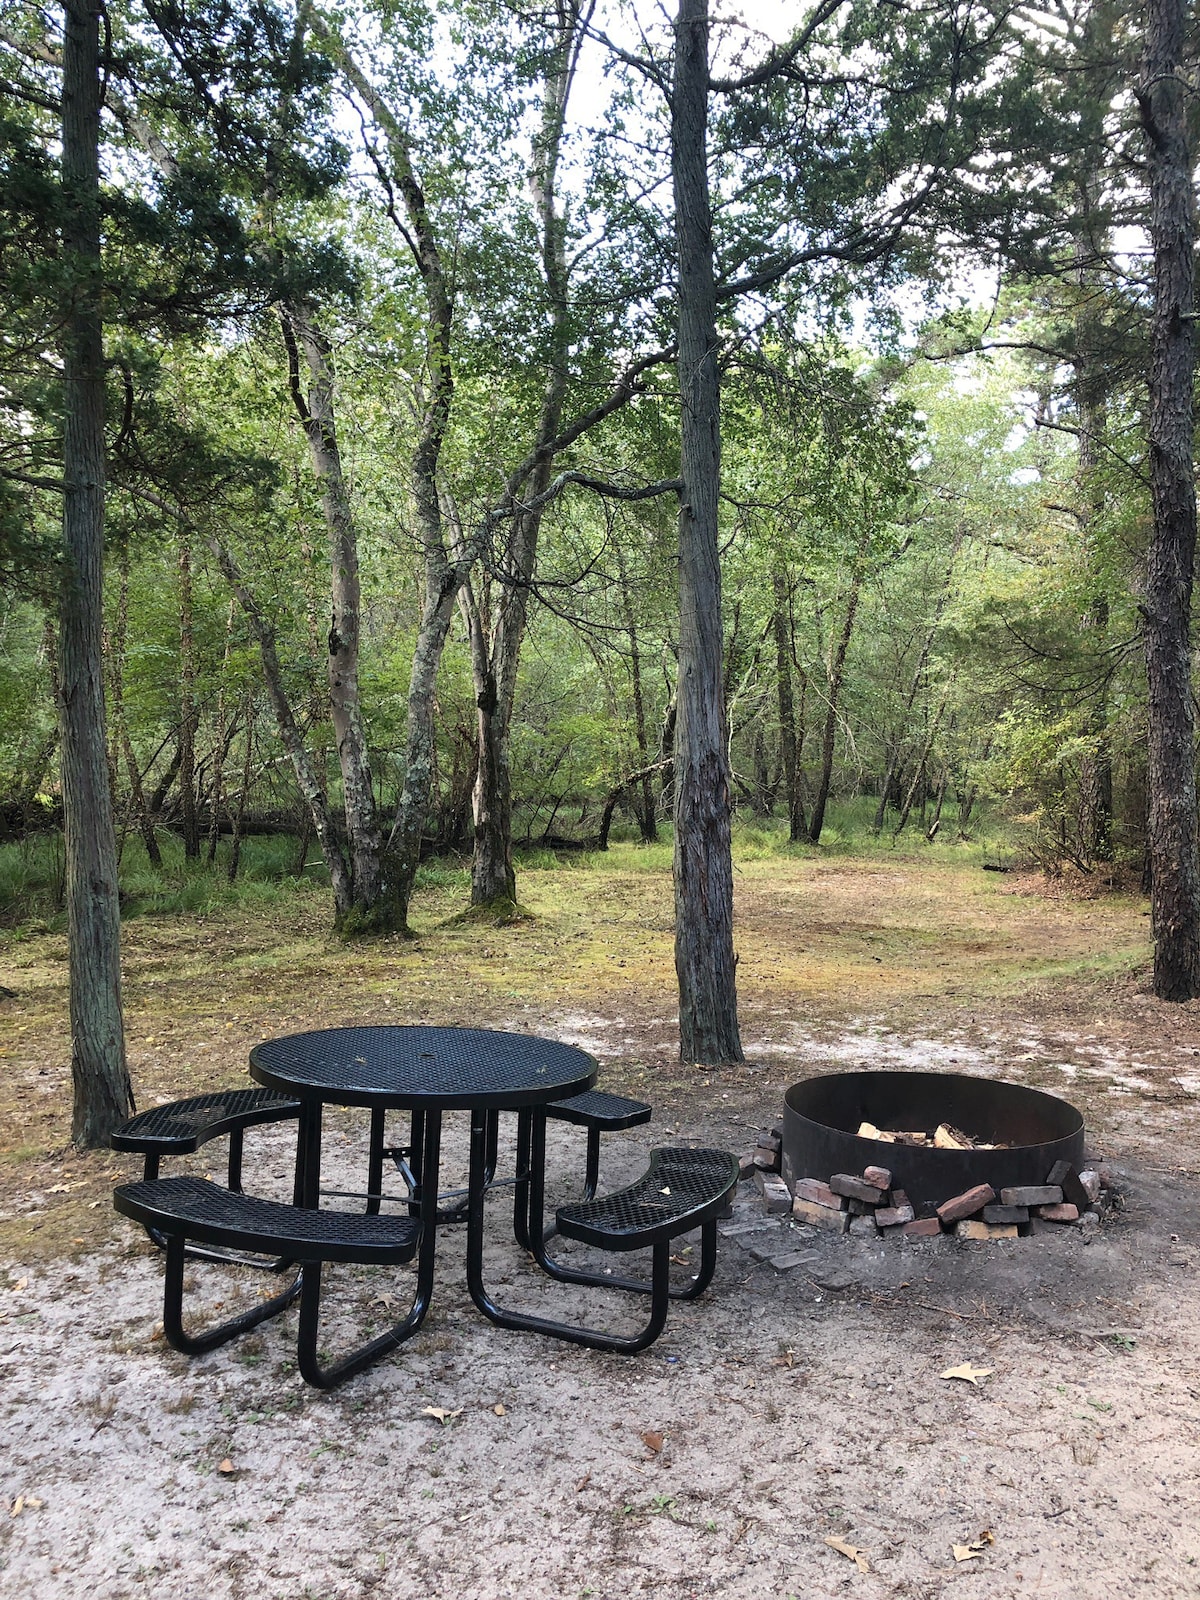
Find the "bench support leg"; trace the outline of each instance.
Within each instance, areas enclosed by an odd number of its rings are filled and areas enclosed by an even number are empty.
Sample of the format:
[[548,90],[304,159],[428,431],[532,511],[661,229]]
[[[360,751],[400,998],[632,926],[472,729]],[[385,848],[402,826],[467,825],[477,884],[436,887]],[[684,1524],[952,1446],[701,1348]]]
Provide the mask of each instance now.
[[441,1112],[424,1113],[421,1168],[428,1181],[421,1198],[422,1231],[417,1260],[417,1283],[412,1304],[406,1317],[384,1333],[330,1366],[323,1366],[318,1358],[321,1262],[308,1263],[303,1268],[297,1348],[299,1370],[307,1383],[321,1389],[330,1390],[398,1347],[419,1329],[428,1311],[433,1287],[437,1218],[437,1186],[440,1146]]
[[[503,1308],[492,1299],[483,1282],[483,1239],[488,1147],[487,1114],[473,1112],[471,1124],[471,1158],[466,1266],[468,1287],[473,1300],[482,1313],[499,1326],[516,1330],[537,1332],[590,1348],[630,1354],[650,1345],[664,1328],[669,1301],[669,1241],[653,1245],[650,1320],[636,1335],[622,1335],[565,1324],[531,1314]],[[524,1214],[540,1221],[544,1203],[545,1113],[537,1109],[529,1114],[528,1210]],[[518,1197],[516,1215],[519,1222],[521,1202]],[[612,1280],[601,1279],[606,1287]]]
[[164,1286],[163,1330],[165,1339],[175,1349],[186,1355],[198,1355],[214,1349],[285,1310],[301,1291],[303,1272],[281,1293],[200,1334],[189,1334],[183,1329],[182,1304],[185,1264],[188,1254],[183,1234],[172,1234],[165,1239],[166,1259]]

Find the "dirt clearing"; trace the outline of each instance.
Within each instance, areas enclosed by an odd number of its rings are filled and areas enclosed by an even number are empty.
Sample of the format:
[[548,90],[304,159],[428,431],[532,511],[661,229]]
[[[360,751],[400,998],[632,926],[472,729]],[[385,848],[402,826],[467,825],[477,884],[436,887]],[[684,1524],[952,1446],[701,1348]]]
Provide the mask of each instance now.
[[[664,1338],[637,1358],[606,1356],[491,1327],[464,1294],[461,1229],[444,1234],[434,1306],[423,1331],[397,1355],[329,1397],[307,1390],[292,1368],[294,1315],[191,1363],[157,1340],[162,1258],[108,1209],[110,1185],[132,1167],[68,1152],[62,952],[51,935],[4,947],[4,1063],[0,1310],[0,1597],[184,1600],[628,1596],[828,1597],[1193,1596],[1200,1592],[1200,1293],[1196,1293],[1200,1006],[1165,1007],[1143,992],[1144,907],[1127,899],[1075,902],[981,874],[907,863],[743,862],[738,913],[746,1068],[684,1073],[673,1060],[668,881],[618,854],[605,871],[525,874],[521,889],[537,920],[505,931],[445,926],[450,906],[430,894],[418,942],[349,950],[326,939],[316,898],[271,925],[130,924],[126,946],[131,1062],[142,1103],[241,1079],[248,1045],[269,1034],[344,1021],[424,1021],[532,1028],[594,1049],[605,1081],[654,1101],[654,1124],[605,1142],[605,1180],[633,1177],[651,1140],[745,1144],[795,1078],[840,1065],[913,1065],[1001,1075],[1067,1093],[1087,1116],[1091,1149],[1122,1169],[1126,1207],[1092,1244],[1074,1235],[988,1244],[863,1242],[794,1234],[808,1260],[785,1275],[754,1259],[744,1234],[723,1238],[716,1280],[699,1304],[673,1306]],[[515,1303],[620,1323],[619,1299],[544,1283],[514,1249],[502,1197],[490,1209],[491,1284]],[[329,1350],[393,1319],[411,1276],[346,1268],[329,1273]],[[287,1194],[293,1134],[268,1128],[248,1136],[246,1169],[259,1193]],[[325,1182],[360,1185],[367,1133],[360,1117],[331,1113]],[[262,1277],[197,1265],[194,1314],[260,1292]],[[583,1171],[578,1132],[558,1127],[548,1163],[556,1194],[567,1196]],[[465,1167],[465,1130],[451,1118],[447,1181]],[[965,1362],[991,1371],[975,1385],[939,1375]],[[213,1145],[192,1166],[219,1175],[221,1148]]]

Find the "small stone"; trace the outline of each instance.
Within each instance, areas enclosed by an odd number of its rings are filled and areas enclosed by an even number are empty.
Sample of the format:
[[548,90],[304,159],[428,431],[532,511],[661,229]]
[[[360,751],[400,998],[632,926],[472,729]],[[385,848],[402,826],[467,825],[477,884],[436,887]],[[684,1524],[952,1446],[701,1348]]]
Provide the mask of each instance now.
[[917,1219],[905,1225],[902,1230],[905,1237],[922,1238],[938,1237],[942,1231],[941,1225],[937,1217]]
[[1078,1207],[1072,1203],[1063,1202],[1058,1204],[1041,1205],[1037,1209],[1037,1215],[1047,1221],[1059,1223],[1071,1223],[1079,1221],[1080,1213]]
[[994,1225],[1022,1225],[1028,1222],[1030,1213],[1027,1207],[994,1204],[983,1207],[982,1217],[985,1222]]
[[872,1215],[851,1216],[848,1231],[852,1237],[865,1237],[874,1238],[878,1237],[878,1230],[873,1213]]
[[1014,1206],[1037,1207],[1062,1203],[1063,1195],[1061,1187],[1054,1185],[1029,1185],[1003,1188],[1000,1193],[1001,1203]]
[[759,1172],[756,1176],[756,1183],[760,1190],[768,1214],[785,1214],[791,1209],[792,1199],[790,1191],[782,1178],[766,1172]]
[[764,1257],[768,1264],[778,1272],[786,1272],[802,1265],[809,1264],[820,1259],[819,1252],[811,1250],[806,1251],[793,1249],[784,1252],[780,1252]]
[[955,1233],[958,1238],[969,1240],[990,1240],[1000,1238],[1018,1238],[1018,1228],[1014,1225],[993,1225],[981,1220],[973,1218],[959,1221],[955,1228]]
[[1079,1172],[1079,1181],[1089,1202],[1093,1204],[1099,1200],[1102,1188],[1099,1171],[1089,1169]]
[[849,1174],[836,1174],[829,1181],[829,1187],[836,1194],[868,1203],[872,1205],[878,1205],[882,1197],[883,1191],[879,1186],[868,1182],[862,1177]]
[[1090,1200],[1085,1191],[1078,1174],[1072,1164],[1064,1160],[1060,1160],[1054,1164],[1046,1180],[1048,1185],[1061,1187],[1064,1201],[1075,1205],[1080,1209],[1085,1209]]
[[1101,1165],[1097,1170],[1102,1190],[1114,1190],[1118,1187],[1116,1176],[1112,1169],[1106,1165]]
[[948,1200],[937,1208],[937,1215],[942,1223],[949,1224],[971,1216],[980,1211],[986,1205],[995,1200],[995,1192],[989,1184],[980,1184]]
[[863,1169],[863,1179],[882,1191],[888,1190],[891,1185],[892,1175],[890,1171],[877,1166],[869,1166]]
[[878,1208],[875,1213],[875,1221],[880,1228],[888,1228],[914,1222],[915,1214],[913,1207],[909,1204],[895,1206]]
[[845,1233],[849,1220],[848,1212],[835,1211],[823,1205],[797,1197],[792,1204],[792,1216],[802,1222],[839,1233]]
[[811,1273],[812,1281],[820,1288],[834,1292],[842,1291],[853,1287],[856,1281],[853,1274],[843,1269],[830,1266],[823,1270],[819,1268]]
[[1100,1215],[1095,1211],[1090,1209],[1080,1213],[1079,1224],[1082,1231],[1089,1232],[1098,1227],[1100,1222]]
[[834,1193],[827,1184],[812,1178],[802,1178],[795,1183],[793,1192],[795,1196],[835,1210],[841,1210],[843,1205],[841,1198]]

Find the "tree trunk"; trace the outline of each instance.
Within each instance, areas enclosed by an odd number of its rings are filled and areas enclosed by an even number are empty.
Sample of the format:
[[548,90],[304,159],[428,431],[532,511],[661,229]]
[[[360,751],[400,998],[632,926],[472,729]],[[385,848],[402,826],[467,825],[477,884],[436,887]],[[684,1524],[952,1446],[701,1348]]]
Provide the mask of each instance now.
[[708,0],[678,0],[671,117],[671,153],[678,258],[679,378],[681,409],[681,496],[679,518],[680,625],[675,756],[675,952],[680,1001],[681,1060],[713,1065],[744,1060],[738,1027],[735,976],[730,783],[723,698],[721,579],[718,542],[718,500],[720,481],[720,402],[710,201],[707,164]]
[[232,884],[236,880],[240,865],[240,855],[245,813],[251,780],[254,736],[254,707],[252,695],[247,694],[245,704],[245,746],[242,776],[236,808],[231,819],[231,845],[227,871],[228,881]]
[[[319,485],[328,540],[331,581],[331,611],[327,663],[330,710],[342,779],[352,908],[339,919],[343,931],[389,930],[395,923],[395,906],[385,891],[380,832],[362,715],[358,676],[361,617],[361,593],[356,532],[344,476],[337,433],[329,346],[311,307],[294,301],[282,309],[281,318],[288,353],[290,390],[306,436],[315,477]],[[300,371],[301,354],[310,376],[306,396],[302,389]]]
[[64,326],[64,509],[59,641],[61,765],[66,844],[69,999],[74,1097],[72,1137],[81,1147],[102,1147],[131,1110],[132,1092],[126,1064],[121,1003],[119,902],[114,832],[106,756],[102,647],[103,544],[105,479],[104,394],[99,183],[100,87],[99,12],[81,0],[68,0],[64,7],[62,96],[63,258],[70,277],[70,303]]
[[862,579],[861,556],[853,568],[850,592],[842,628],[831,656],[827,681],[827,703],[822,745],[822,765],[809,825],[809,841],[816,845],[819,841],[831,785],[839,701],[844,681],[846,655],[852,635],[860,596]]
[[1144,609],[1149,708],[1149,851],[1151,868],[1155,995],[1181,1002],[1200,994],[1200,865],[1197,854],[1197,808],[1189,630],[1196,533],[1196,504],[1193,466],[1194,302],[1194,203],[1187,109],[1191,61],[1184,56],[1190,10],[1183,0],[1147,0],[1144,81],[1136,93],[1146,136],[1155,285],[1149,391],[1149,445],[1153,522],[1148,550]]
[[776,657],[776,677],[782,775],[789,820],[789,842],[796,843],[803,835],[801,822],[802,812],[798,783],[798,758],[795,708],[792,678],[791,637],[789,623],[789,596],[786,574],[777,567],[772,574],[773,603],[772,628]]
[[111,713],[115,726],[114,749],[112,764],[115,773],[120,758],[124,759],[130,786],[130,802],[150,864],[161,870],[162,859],[146,799],[125,713],[123,693],[124,666],[127,646],[129,555],[127,540],[122,543],[119,561],[119,585],[116,628],[113,641],[112,679],[113,689]]
[[192,579],[190,537],[186,529],[181,529],[179,557],[180,678],[179,775],[182,827],[186,860],[199,859],[200,850],[196,795],[195,742],[197,719],[195,700],[195,672]]
[[618,544],[617,557],[623,611],[630,647],[630,665],[635,737],[642,775],[640,782],[640,796],[637,808],[641,842],[648,844],[657,842],[658,835],[651,775],[642,675],[641,650],[624,553]]
[[218,852],[221,808],[226,805],[225,786],[225,763],[228,735],[226,725],[226,700],[231,657],[232,635],[235,602],[231,597],[226,620],[226,634],[218,692],[213,765],[213,785],[211,802],[207,860],[210,866],[215,864]]

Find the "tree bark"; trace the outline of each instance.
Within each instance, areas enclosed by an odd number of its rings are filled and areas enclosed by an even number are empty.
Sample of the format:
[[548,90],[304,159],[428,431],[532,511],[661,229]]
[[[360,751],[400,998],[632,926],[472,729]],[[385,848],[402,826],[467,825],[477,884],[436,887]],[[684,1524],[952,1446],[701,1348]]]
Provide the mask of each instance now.
[[788,585],[785,573],[777,567],[772,574],[773,605],[771,622],[776,656],[776,683],[780,736],[781,767],[789,821],[789,842],[796,843],[803,835],[803,811],[798,784],[798,756],[794,694],[793,690]]
[[630,665],[635,737],[642,775],[640,781],[640,798],[637,806],[639,826],[642,842],[648,844],[657,842],[658,833],[652,784],[653,768],[649,766],[649,755],[640,642],[624,554],[618,545],[617,558],[623,613],[630,646]]
[[730,782],[722,680],[722,620],[718,528],[720,472],[720,402],[710,198],[707,162],[708,0],[678,0],[671,110],[671,153],[678,266],[678,367],[681,405],[681,497],[679,519],[680,625],[675,756],[675,953],[680,1002],[680,1059],[713,1065],[744,1060],[738,1027],[735,976]]
[[[394,925],[395,907],[386,892],[382,859],[382,843],[361,709],[358,675],[361,622],[361,593],[356,531],[343,471],[334,406],[334,382],[329,347],[311,306],[293,301],[280,312],[288,355],[290,391],[306,437],[314,473],[319,485],[328,540],[331,581],[331,613],[327,661],[330,712],[341,770],[352,905],[340,920],[343,931],[383,930]],[[300,372],[301,354],[308,371],[307,395],[303,391]]]
[[1153,987],[1158,997],[1181,1002],[1200,994],[1200,865],[1198,861],[1194,723],[1191,693],[1190,618],[1196,534],[1196,504],[1193,463],[1194,309],[1195,216],[1187,105],[1189,60],[1184,58],[1190,9],[1183,0],[1147,0],[1143,83],[1135,90],[1146,138],[1150,197],[1150,229],[1154,258],[1154,299],[1149,397],[1149,447],[1153,518],[1147,561],[1144,614],[1148,687],[1149,851],[1152,881]]
[[809,824],[809,841],[815,845],[819,842],[831,785],[839,701],[845,674],[845,662],[852,635],[861,592],[862,576],[861,554],[852,571],[850,592],[842,628],[833,649],[828,669],[826,714],[823,733],[821,770]]
[[179,744],[180,754],[179,779],[182,827],[186,860],[199,859],[200,852],[196,790],[195,755],[196,713],[193,602],[190,538],[187,530],[181,527],[179,556],[180,704]]
[[113,640],[111,717],[115,727],[111,762],[115,777],[120,758],[124,759],[130,786],[130,803],[151,865],[161,870],[162,859],[145,795],[139,768],[133,747],[124,704],[124,673],[127,644],[128,613],[129,559],[128,540],[121,544],[119,563],[119,585],[116,624]]
[[83,0],[67,0],[64,9],[62,97],[63,253],[70,295],[64,326],[64,510],[59,642],[61,765],[66,843],[69,990],[74,1098],[72,1137],[82,1147],[103,1147],[132,1107],[132,1091],[126,1063],[121,1003],[119,902],[114,831],[106,756],[102,645],[103,544],[105,483],[104,370],[99,186],[100,84],[99,13]]

